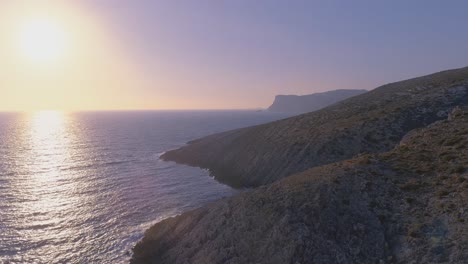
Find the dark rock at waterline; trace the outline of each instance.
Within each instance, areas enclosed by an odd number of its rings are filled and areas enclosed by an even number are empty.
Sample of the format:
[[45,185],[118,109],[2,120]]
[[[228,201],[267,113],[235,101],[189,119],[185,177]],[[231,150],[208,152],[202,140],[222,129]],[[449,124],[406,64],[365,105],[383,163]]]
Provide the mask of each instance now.
[[424,128],[410,131],[395,148],[386,153],[361,155],[352,159],[313,168],[252,191],[217,201],[206,206],[160,222],[147,231],[144,238],[135,246],[132,263],[466,263],[468,254],[468,108],[457,108],[452,113],[449,120],[439,121]]

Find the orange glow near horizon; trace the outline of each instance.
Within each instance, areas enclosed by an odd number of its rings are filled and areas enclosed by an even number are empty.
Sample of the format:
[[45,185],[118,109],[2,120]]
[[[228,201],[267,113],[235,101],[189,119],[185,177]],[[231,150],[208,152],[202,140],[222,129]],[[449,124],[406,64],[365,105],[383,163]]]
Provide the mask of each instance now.
[[143,99],[133,92],[136,87],[141,87],[145,85],[137,70],[112,35],[111,29],[90,12],[71,1],[38,1],[33,3],[29,1],[13,1],[9,3],[0,3],[0,43],[0,86],[2,97],[0,111],[34,111],[51,109],[65,111],[113,109],[131,109],[147,104],[148,109],[154,105],[147,99]]

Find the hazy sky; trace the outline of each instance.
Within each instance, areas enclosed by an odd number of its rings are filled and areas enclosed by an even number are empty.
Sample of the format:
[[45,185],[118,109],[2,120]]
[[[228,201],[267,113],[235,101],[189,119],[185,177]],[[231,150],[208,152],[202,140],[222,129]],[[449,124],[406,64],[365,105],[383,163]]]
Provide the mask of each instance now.
[[[100,109],[219,109],[268,107],[276,94],[306,94],[335,89],[371,89],[383,84],[446,69],[468,66],[468,14],[468,1],[432,1],[428,0],[412,1],[322,1],[262,0],[209,1],[105,0],[33,1],[20,2],[3,0],[0,4],[0,42],[0,88],[3,94],[0,98],[0,110],[64,109],[69,110]],[[18,47],[26,44],[18,42],[15,34],[21,31],[21,21],[37,16],[57,26],[64,34],[51,33],[37,42],[45,47],[52,46],[50,53],[59,58],[52,61],[32,47],[26,43],[29,58],[20,58]],[[55,54],[57,35],[64,39],[61,54]],[[30,32],[26,39],[34,39]]]

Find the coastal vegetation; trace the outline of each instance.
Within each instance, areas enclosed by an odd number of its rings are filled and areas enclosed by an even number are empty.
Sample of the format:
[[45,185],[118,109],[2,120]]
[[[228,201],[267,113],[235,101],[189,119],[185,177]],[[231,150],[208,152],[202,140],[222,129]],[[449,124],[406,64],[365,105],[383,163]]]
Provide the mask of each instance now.
[[235,186],[248,186],[257,188],[162,221],[149,229],[142,240],[135,247],[131,263],[462,263],[468,259],[468,227],[466,221],[468,214],[468,151],[468,68],[462,68],[386,85],[318,111],[258,126],[221,133],[190,142],[187,146],[165,153],[164,159],[210,169],[217,179]]

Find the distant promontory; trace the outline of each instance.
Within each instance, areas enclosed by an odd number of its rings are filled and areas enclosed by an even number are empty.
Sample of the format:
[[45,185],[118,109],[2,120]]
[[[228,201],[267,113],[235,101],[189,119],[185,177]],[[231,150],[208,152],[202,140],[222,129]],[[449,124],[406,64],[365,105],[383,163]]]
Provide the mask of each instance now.
[[277,95],[272,105],[267,110],[275,112],[298,113],[305,113],[315,111],[340,101],[363,93],[367,92],[367,90],[353,90],[339,89],[341,90],[336,90],[306,95]]
[[313,112],[260,125],[223,132],[192,141],[180,148],[166,152],[161,159],[208,169],[217,180],[235,187],[257,187],[228,198],[224,198],[200,208],[163,220],[147,230],[144,237],[133,249],[132,264],[157,263],[376,263],[465,263],[468,258],[468,211],[466,207],[468,201],[468,67],[464,67],[388,84]]
[[313,167],[351,158],[360,153],[373,153],[389,151],[397,144],[405,134],[414,129],[424,127],[447,116],[448,112],[457,105],[468,106],[468,67],[466,67],[388,84],[381,86],[363,94],[349,98],[319,110],[266,124],[219,133],[191,141],[184,147],[166,152],[161,159],[208,169],[217,180],[236,187],[255,187],[269,183]]

